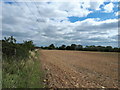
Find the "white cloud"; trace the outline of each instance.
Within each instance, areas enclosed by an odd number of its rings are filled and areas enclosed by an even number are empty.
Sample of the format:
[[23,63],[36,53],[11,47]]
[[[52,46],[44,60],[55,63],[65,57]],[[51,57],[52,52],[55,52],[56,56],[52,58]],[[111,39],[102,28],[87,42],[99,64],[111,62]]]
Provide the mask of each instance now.
[[106,12],[108,13],[113,12],[114,4],[112,3],[110,3],[104,6],[105,13]]
[[[34,3],[29,3],[27,8],[26,3],[20,3],[20,7],[15,4],[9,5],[11,4],[3,4],[3,15],[4,17],[2,18],[3,24],[3,36],[8,36],[12,35],[16,37],[18,40],[19,41],[30,39],[34,40],[34,42],[38,45],[48,45],[52,43],[59,45],[62,44],[67,44],[76,43],[85,45],[86,44],[105,44],[104,42],[112,41],[113,40],[109,38],[111,38],[116,35],[117,35],[117,19],[111,19],[103,21],[99,21],[101,20],[98,18],[92,18],[86,19],[82,21],[78,21],[74,23],[71,23],[68,19],[67,17],[74,16],[80,17],[84,17],[88,15],[88,14],[92,12],[87,9],[91,7],[93,9],[98,10],[100,5],[104,3],[101,2],[100,3],[94,6],[94,3],[83,3],[73,2],[75,3],[67,2],[63,2],[65,3],[60,2],[58,3],[54,2],[50,4],[45,3],[41,2],[43,3],[38,3],[36,4],[38,8],[37,9]],[[21,6],[22,8],[22,9],[20,8]],[[82,6],[83,8],[80,7]],[[31,12],[32,10],[32,14]]]
[[98,1],[94,0],[92,1],[90,1],[90,8],[97,10],[100,10],[100,6],[104,4],[104,0],[96,0]]
[[115,13],[115,16],[119,16],[120,15],[120,11],[119,11]]

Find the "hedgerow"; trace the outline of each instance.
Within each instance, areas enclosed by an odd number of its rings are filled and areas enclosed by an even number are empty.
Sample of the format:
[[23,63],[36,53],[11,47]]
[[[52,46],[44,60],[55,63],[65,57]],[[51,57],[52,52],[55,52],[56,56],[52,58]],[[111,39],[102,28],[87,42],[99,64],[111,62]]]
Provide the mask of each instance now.
[[16,39],[14,38],[13,37],[12,35],[11,37],[7,38],[5,37],[3,41],[2,39],[2,54],[3,58],[12,58],[13,61],[13,57],[15,61],[17,58],[17,61],[19,57],[19,60],[23,59],[28,58],[29,54],[29,50],[30,51],[34,50],[34,45],[32,41],[25,41],[22,43],[16,43]]

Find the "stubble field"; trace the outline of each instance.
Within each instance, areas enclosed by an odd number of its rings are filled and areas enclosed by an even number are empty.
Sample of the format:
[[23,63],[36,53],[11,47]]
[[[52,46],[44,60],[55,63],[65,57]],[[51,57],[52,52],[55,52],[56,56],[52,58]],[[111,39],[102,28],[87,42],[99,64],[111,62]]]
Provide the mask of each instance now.
[[45,71],[46,75],[44,82],[48,87],[53,88],[118,88],[118,53],[105,52],[101,52],[77,51],[71,51],[53,50],[40,50],[40,52],[41,62]]

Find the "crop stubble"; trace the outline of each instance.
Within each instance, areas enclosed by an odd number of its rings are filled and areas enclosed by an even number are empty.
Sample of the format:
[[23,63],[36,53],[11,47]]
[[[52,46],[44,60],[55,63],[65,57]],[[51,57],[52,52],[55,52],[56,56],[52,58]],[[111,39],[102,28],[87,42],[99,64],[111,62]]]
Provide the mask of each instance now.
[[95,52],[75,51],[71,51],[53,50],[40,50],[41,60],[41,61],[43,65],[43,69],[46,70],[46,78],[44,81],[44,83],[48,85],[48,87],[53,88],[118,88],[118,53],[102,52]]

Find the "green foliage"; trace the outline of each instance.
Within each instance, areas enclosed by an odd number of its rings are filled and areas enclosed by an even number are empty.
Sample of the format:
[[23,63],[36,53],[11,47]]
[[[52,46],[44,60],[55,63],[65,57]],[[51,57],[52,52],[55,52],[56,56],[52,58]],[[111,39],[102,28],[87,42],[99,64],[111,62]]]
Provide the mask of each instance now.
[[16,39],[15,38],[14,39],[12,35],[11,37],[7,38],[5,37],[3,41],[2,39],[2,48],[3,58],[10,58],[14,59],[12,58],[17,59],[15,58],[19,59],[17,58],[22,59],[24,59],[28,57],[29,56],[29,52],[30,50],[34,50],[34,46],[35,47],[32,41],[24,41],[24,43],[18,44],[20,43],[16,43]]
[[67,45],[66,50],[71,50],[71,48],[72,47],[68,46]]
[[43,46],[40,48],[45,49],[51,49],[64,50],[74,50],[87,51],[95,51],[108,52],[120,52],[120,48],[116,47],[114,48],[110,46],[105,46],[107,47],[103,46],[94,46],[96,45],[87,46],[83,47],[82,45],[71,44],[70,46],[63,45],[59,47],[55,47],[54,44],[51,44],[51,45],[47,47],[43,47]]
[[71,44],[71,50],[76,50],[76,46],[78,45],[74,44]]
[[42,82],[43,72],[40,72],[43,70],[41,70],[39,58],[38,57],[36,52],[34,57],[30,54],[31,50],[33,52],[35,46],[34,45],[32,41],[25,41],[22,43],[16,43],[16,39],[12,36],[8,38],[5,37],[3,41],[2,39],[2,57],[3,55],[2,64],[2,87],[5,88],[42,88],[43,86]]
[[49,50],[54,49],[55,49],[55,48],[54,44],[50,44],[52,45],[49,45],[48,49],[51,49]]
[[12,36],[8,38],[4,37],[5,41],[8,42],[12,43],[16,43],[16,39],[14,38],[12,37],[14,36]]
[[83,46],[81,45],[77,45],[76,50],[83,50]]
[[33,41],[24,41],[23,46],[24,46],[26,50],[32,50],[30,51],[34,50],[34,46],[35,47],[33,43]]
[[14,61],[16,60],[9,60],[11,62],[7,62],[9,61],[7,60],[3,60],[3,64],[2,68],[3,66],[2,75],[3,73],[2,78],[2,87],[5,88],[42,88],[43,86],[42,80],[43,76],[43,73],[40,66],[40,62],[38,56],[37,58],[31,57],[30,59],[24,60]]
[[65,50],[66,49],[66,45],[63,45],[59,47],[59,50]]

